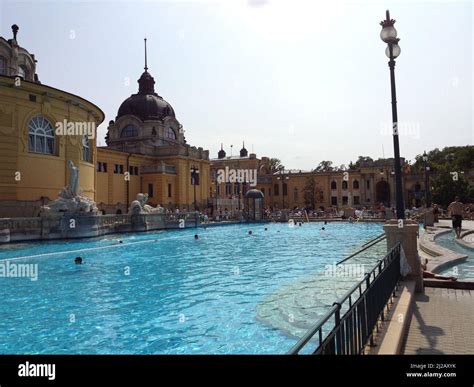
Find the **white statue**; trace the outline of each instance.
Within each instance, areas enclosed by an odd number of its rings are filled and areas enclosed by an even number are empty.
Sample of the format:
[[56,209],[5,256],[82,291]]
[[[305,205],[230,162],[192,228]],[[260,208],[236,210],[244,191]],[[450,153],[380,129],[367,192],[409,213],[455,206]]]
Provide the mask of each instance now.
[[70,172],[70,181],[69,186],[73,197],[77,196],[79,193],[79,170],[74,164],[71,160],[68,161],[68,165]]
[[69,184],[60,191],[58,199],[57,199],[49,203],[41,208],[41,213],[47,214],[64,212],[71,213],[84,213],[97,214],[98,210],[95,202],[91,199],[80,194],[79,177],[79,170],[70,159],[67,163],[70,171],[70,175]]
[[148,194],[138,193],[136,199],[131,203],[129,211],[129,214],[133,215],[142,214],[162,213],[164,212],[164,208],[159,205],[155,208],[145,203],[148,201]]

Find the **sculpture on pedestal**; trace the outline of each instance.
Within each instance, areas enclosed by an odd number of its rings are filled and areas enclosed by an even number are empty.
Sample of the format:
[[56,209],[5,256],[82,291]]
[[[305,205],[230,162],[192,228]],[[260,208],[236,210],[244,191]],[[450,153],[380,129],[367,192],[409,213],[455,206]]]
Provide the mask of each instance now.
[[131,215],[145,214],[164,213],[164,208],[159,205],[156,208],[146,204],[148,200],[148,194],[138,193],[136,199],[132,202],[130,206],[129,213]]
[[77,196],[79,192],[79,170],[70,159],[68,162],[68,166],[70,170],[70,183],[69,185],[71,189],[71,193],[75,196]]
[[70,173],[69,183],[68,186],[64,187],[59,194],[57,199],[41,207],[41,213],[45,214],[66,212],[71,213],[86,213],[97,214],[98,210],[95,202],[91,199],[82,195],[79,183],[79,170],[70,159],[68,165]]

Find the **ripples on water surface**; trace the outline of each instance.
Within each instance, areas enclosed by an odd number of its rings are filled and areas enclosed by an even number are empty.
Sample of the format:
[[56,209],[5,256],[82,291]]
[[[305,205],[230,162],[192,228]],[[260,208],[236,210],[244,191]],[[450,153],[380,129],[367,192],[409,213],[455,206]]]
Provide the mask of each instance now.
[[[295,343],[295,339],[256,319],[256,308],[267,295],[306,276],[323,272],[325,265],[334,263],[383,231],[381,224],[363,223],[359,224],[333,223],[326,225],[326,231],[320,231],[321,222],[291,228],[285,224],[238,225],[153,233],[120,235],[88,240],[33,243],[0,246],[0,259],[30,256],[36,257],[12,261],[16,263],[38,263],[40,276],[36,282],[25,278],[1,278],[0,295],[2,302],[0,310],[0,353],[73,353],[77,354],[120,353],[152,354],[165,353],[284,353]],[[369,250],[357,260],[372,265],[386,246],[383,241],[377,250]],[[87,264],[75,265],[73,261],[79,254]],[[197,242],[193,237],[196,232],[201,236]],[[248,235],[248,229],[253,229],[253,236]],[[89,249],[82,252],[73,252],[81,249]]]

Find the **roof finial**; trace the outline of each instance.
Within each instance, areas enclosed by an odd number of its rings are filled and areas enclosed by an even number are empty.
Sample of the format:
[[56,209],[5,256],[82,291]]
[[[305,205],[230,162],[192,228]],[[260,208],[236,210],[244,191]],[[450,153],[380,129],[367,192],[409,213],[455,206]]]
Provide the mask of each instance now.
[[15,24],[13,26],[12,24],[12,28],[11,26],[13,33],[13,39],[16,40],[18,29],[19,31],[19,27]]
[[242,147],[242,149],[240,151],[240,157],[246,157],[248,156],[248,152],[245,148],[245,144],[243,140]]
[[226,153],[223,148],[223,143],[221,143],[221,149],[218,153],[218,158],[221,159],[225,158],[226,157]]
[[144,68],[146,72],[148,70],[147,63],[147,47],[146,42],[147,44],[147,40],[148,39],[144,38],[145,52],[145,66]]

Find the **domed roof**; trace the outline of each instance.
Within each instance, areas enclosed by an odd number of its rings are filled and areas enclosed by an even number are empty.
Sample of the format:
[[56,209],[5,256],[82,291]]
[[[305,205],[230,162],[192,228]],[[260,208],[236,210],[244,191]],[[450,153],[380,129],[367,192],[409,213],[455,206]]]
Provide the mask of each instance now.
[[134,94],[122,103],[118,111],[117,118],[126,115],[135,115],[143,121],[148,120],[160,120],[168,116],[175,118],[175,114],[173,109],[170,104],[161,97],[157,95],[149,94]]
[[264,198],[264,194],[259,190],[255,189],[250,189],[245,193],[244,198],[262,199]]
[[169,116],[175,118],[175,112],[170,104],[155,92],[154,87],[155,82],[153,78],[146,69],[138,81],[139,85],[139,90],[137,94],[133,94],[122,103],[118,110],[117,119],[122,116],[127,115],[135,115],[143,121],[148,120],[160,120]]

